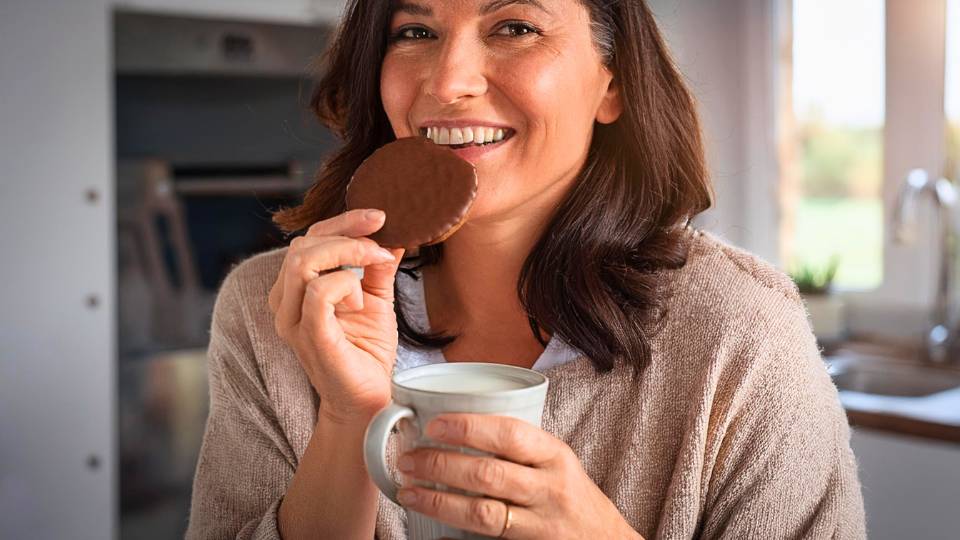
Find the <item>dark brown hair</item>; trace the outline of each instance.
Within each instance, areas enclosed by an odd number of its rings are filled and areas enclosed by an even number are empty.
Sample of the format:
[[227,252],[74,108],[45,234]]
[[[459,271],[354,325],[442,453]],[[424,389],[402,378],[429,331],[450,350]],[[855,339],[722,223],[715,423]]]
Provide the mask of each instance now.
[[[618,359],[641,371],[650,361],[650,323],[661,318],[668,291],[662,286],[664,271],[684,266],[686,258],[685,236],[692,217],[710,206],[712,194],[706,168],[696,105],[670,55],[647,5],[641,0],[580,0],[590,13],[594,43],[619,88],[624,112],[610,125],[596,124],[583,171],[554,213],[524,264],[516,287],[534,336],[542,343],[541,330],[556,335],[586,355],[600,372],[610,370]],[[345,142],[319,170],[317,181],[306,194],[302,205],[277,212],[273,219],[285,232],[297,232],[345,210],[345,189],[356,167],[377,148],[395,139],[380,98],[380,69],[385,54],[393,1],[351,0],[338,34],[327,53],[325,71],[313,94],[309,105],[321,121],[337,133]],[[396,307],[400,338],[409,344],[439,348],[457,337],[415,332],[404,315],[404,300],[398,292]],[[401,270],[417,277],[418,269],[441,261],[443,244],[421,248],[419,256],[404,261]]]

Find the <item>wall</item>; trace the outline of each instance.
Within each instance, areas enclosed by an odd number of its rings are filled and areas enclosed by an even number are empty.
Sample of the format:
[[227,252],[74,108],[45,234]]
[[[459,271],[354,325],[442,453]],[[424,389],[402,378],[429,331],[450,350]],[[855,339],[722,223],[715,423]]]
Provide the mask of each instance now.
[[0,250],[3,254],[3,272],[0,289],[0,438],[0,524],[9,538],[111,538],[115,513],[114,494],[114,320],[111,120],[108,15],[104,2],[7,0],[0,4],[0,146],[0,217]]
[[774,143],[773,61],[773,39],[774,2],[767,0],[737,0],[721,2],[705,2],[694,0],[651,0],[650,4],[680,68],[699,102],[708,161],[716,192],[716,206],[696,221],[699,225],[774,262],[777,258],[776,231],[769,225],[777,221],[776,151]]

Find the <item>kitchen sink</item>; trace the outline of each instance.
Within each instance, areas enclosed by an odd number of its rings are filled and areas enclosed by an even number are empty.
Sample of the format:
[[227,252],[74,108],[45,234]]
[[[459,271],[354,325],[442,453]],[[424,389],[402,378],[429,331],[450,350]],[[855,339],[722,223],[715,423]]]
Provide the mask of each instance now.
[[839,399],[851,425],[859,428],[885,431],[901,435],[910,435],[960,443],[960,363],[941,365],[925,362],[923,353],[916,344],[873,338],[869,340],[850,341],[836,346],[823,354],[827,369],[839,391]]
[[839,390],[844,390],[878,395],[908,397],[921,397],[960,388],[960,369],[953,367],[943,367],[919,362],[910,358],[845,352],[825,357],[828,366],[828,370]]

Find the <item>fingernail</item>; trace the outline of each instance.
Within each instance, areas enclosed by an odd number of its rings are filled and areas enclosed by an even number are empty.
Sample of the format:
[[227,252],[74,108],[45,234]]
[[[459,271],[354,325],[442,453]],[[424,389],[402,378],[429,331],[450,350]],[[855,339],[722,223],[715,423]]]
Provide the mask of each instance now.
[[434,438],[442,438],[446,434],[447,430],[447,425],[445,421],[439,420],[434,420],[428,424],[427,429],[427,434]]
[[411,490],[405,489],[399,490],[397,495],[398,499],[402,504],[407,505],[411,505],[417,502],[417,496],[415,492]]
[[413,458],[408,455],[404,455],[399,459],[398,464],[398,468],[403,472],[412,472],[414,469],[415,463]]
[[371,221],[379,221],[385,218],[385,213],[380,210],[372,209],[366,211],[364,215],[365,219]]
[[392,253],[386,249],[382,248],[378,248],[376,251],[376,257],[385,261],[393,261],[394,257]]

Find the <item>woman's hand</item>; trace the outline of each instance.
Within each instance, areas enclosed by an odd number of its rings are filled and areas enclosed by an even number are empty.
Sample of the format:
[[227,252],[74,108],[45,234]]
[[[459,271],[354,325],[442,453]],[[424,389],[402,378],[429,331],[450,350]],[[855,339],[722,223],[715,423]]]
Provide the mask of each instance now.
[[496,537],[504,530],[509,505],[512,524],[502,537],[512,539],[559,539],[643,538],[626,523],[616,507],[588,477],[574,453],[565,443],[537,427],[510,417],[470,414],[444,414],[427,425],[427,435],[442,443],[473,448],[492,453],[499,457],[478,457],[440,449],[420,448],[401,456],[400,467],[408,478],[438,483],[484,495],[473,497],[436,491],[412,485],[408,480],[398,495],[404,506],[457,528]]
[[[292,239],[277,279],[269,295],[269,306],[275,317],[275,330],[294,350],[311,383],[321,397],[320,412],[339,422],[365,421],[390,401],[390,383],[398,342],[397,324],[394,309],[394,278],[404,249],[385,250],[366,237],[384,226],[385,214],[378,210],[354,210],[314,224],[303,237]],[[342,264],[364,267],[363,281],[350,270],[339,269]]]

